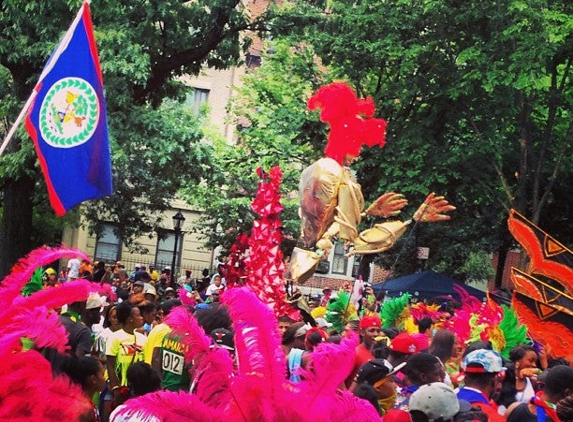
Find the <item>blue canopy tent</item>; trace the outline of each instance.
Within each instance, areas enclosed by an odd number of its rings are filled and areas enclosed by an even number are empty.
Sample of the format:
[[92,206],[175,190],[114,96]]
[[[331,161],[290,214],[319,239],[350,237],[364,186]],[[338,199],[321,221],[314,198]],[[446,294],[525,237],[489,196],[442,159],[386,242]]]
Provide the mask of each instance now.
[[453,288],[454,284],[462,287],[471,295],[483,301],[486,296],[485,292],[463,284],[447,276],[438,273],[432,270],[425,271],[389,280],[383,283],[375,284],[372,287],[376,295],[382,291],[389,297],[397,297],[407,292],[411,294],[413,298],[424,299],[433,299],[438,297],[451,296],[455,301],[460,301],[460,297]]

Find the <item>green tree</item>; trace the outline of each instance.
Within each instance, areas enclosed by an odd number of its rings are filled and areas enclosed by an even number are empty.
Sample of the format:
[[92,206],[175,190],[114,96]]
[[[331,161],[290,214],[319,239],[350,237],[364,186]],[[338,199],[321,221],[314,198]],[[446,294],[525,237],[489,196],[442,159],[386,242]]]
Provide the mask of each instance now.
[[[472,252],[498,250],[503,253],[513,244],[506,227],[507,211],[514,207],[537,223],[558,210],[569,209],[571,201],[568,195],[558,198],[552,193],[559,180],[571,180],[571,88],[570,65],[573,54],[572,5],[566,1],[518,0],[471,3],[454,0],[415,2],[389,2],[384,0],[364,2],[342,1],[329,4],[320,3],[289,5],[283,13],[293,24],[275,26],[277,34],[312,46],[322,61],[336,76],[349,80],[363,94],[373,95],[381,115],[389,121],[386,147],[382,151],[374,149],[363,152],[359,175],[367,198],[388,190],[402,191],[415,206],[429,190],[444,193],[458,208],[448,225],[419,226],[418,246],[430,246],[433,252],[428,264],[447,263],[445,267],[451,275],[461,275],[459,270]],[[407,253],[405,247],[400,262],[405,272],[419,266],[414,254]],[[400,244],[390,252],[379,257],[386,265],[396,262],[396,256],[402,249]]]
[[260,167],[267,171],[275,165],[280,165],[283,175],[281,188],[284,210],[281,216],[285,237],[284,252],[289,254],[299,235],[300,225],[298,214],[298,183],[301,170],[321,155],[325,138],[324,125],[318,122],[317,116],[306,109],[305,100],[322,84],[320,71],[312,49],[301,47],[290,47],[288,43],[276,42],[263,58],[261,67],[250,71],[246,76],[231,105],[230,113],[239,128],[237,143],[230,145],[224,140],[214,140],[213,163],[202,184],[188,186],[183,197],[204,210],[205,217],[196,229],[203,234],[208,246],[215,247],[220,245],[227,250],[234,242],[237,234],[250,232],[255,217],[250,208],[259,182],[255,170]]
[[[104,78],[108,110],[116,192],[113,196],[86,206],[94,231],[100,216],[119,223],[122,238],[128,243],[137,234],[147,231],[157,223],[152,214],[163,210],[183,184],[198,183],[202,169],[209,165],[205,146],[201,145],[197,119],[172,102],[164,101],[170,98],[183,100],[188,89],[177,78],[184,74],[198,74],[203,66],[223,68],[239,63],[242,51],[249,43],[249,38],[240,36],[245,30],[260,28],[265,16],[251,22],[239,0],[200,0],[196,2],[157,1],[141,4],[121,0],[112,2],[101,2],[91,8]],[[58,41],[69,25],[80,4],[76,1],[53,3],[20,1],[3,2],[0,14],[0,79],[1,108],[2,136],[8,128],[31,91],[44,64]],[[1,186],[3,195],[3,210],[0,231],[0,274],[5,274],[13,263],[38,243],[31,235],[32,219],[39,201],[35,200],[34,192],[44,189],[29,139],[21,130],[0,161]],[[191,160],[195,166],[187,166]]]

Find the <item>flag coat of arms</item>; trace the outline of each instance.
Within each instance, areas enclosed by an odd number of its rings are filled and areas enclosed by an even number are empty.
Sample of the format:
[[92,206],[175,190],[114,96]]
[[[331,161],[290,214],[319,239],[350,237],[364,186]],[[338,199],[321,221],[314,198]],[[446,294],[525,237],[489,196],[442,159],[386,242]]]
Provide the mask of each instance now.
[[103,82],[88,4],[84,3],[73,23],[48,61],[35,88],[35,99],[27,114],[26,129],[33,140],[47,185],[50,203],[58,216],[62,216],[71,208],[84,201],[112,194],[111,163],[107,127],[106,108],[103,90]]

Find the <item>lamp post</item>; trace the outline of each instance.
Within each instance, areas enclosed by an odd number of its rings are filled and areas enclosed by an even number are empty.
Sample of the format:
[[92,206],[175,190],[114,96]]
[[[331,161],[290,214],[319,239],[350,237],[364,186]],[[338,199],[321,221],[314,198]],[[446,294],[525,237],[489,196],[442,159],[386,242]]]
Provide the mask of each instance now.
[[173,223],[173,227],[175,236],[174,241],[174,246],[172,262],[171,273],[171,279],[173,285],[176,281],[175,276],[175,270],[179,238],[182,230],[183,223],[185,222],[185,218],[180,210],[172,217]]

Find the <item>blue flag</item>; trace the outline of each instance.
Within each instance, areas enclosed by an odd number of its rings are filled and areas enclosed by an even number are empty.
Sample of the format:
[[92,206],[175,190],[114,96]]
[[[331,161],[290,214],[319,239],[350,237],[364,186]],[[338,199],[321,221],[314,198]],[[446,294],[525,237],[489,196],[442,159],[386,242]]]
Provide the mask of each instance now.
[[58,216],[62,216],[71,208],[84,201],[109,195],[113,192],[111,174],[111,162],[107,126],[106,108],[103,90],[103,81],[93,31],[88,2],[84,3],[73,23],[49,59],[35,88],[36,97],[27,114],[26,129],[33,140],[47,185],[50,203]]

